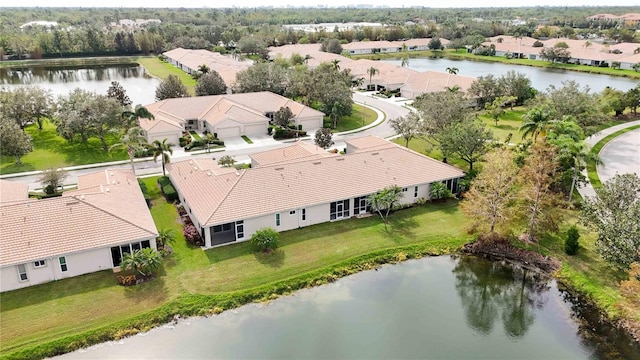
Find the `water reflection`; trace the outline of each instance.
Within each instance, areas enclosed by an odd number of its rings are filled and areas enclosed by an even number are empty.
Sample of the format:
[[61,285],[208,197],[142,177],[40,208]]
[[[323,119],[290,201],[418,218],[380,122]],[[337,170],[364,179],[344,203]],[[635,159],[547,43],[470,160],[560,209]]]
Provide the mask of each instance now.
[[55,67],[41,66],[14,68],[0,68],[0,87],[11,89],[17,87],[35,85],[48,89],[55,95],[65,95],[76,88],[101,93],[105,93],[112,81],[118,81],[126,90],[134,104],[148,104],[154,102],[154,92],[159,80],[148,75],[143,67],[136,64],[123,64],[119,65],[99,66],[71,66]]

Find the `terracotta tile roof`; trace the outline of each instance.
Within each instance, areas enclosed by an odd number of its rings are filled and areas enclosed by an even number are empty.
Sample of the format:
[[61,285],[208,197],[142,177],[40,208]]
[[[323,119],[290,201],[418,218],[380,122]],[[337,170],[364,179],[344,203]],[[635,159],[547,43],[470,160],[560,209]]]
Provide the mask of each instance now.
[[393,42],[387,41],[361,41],[357,42],[353,42],[346,44],[342,45],[343,49],[350,50],[370,49],[377,48],[396,48],[402,46]]
[[189,49],[177,48],[166,52],[162,54],[168,58],[171,58],[196,71],[200,65],[205,65],[219,73],[225,83],[229,86],[233,85],[236,81],[236,77],[237,73],[246,69],[253,65],[253,61],[245,59],[243,60],[237,60],[219,53],[201,49]]
[[[211,171],[208,175],[205,167],[196,169],[186,161],[169,164],[169,170],[172,181],[186,200],[200,224],[207,226],[245,219],[287,210],[310,206],[353,197],[367,195],[390,185],[407,186],[461,177],[464,173],[456,168],[399,146],[393,145],[385,148],[320,159],[293,161],[287,163],[253,168],[217,176]],[[268,191],[264,186],[268,183]]]
[[348,146],[353,147],[356,151],[360,151],[367,150],[374,148],[387,147],[395,147],[395,144],[376,136],[368,135],[370,136],[366,136],[345,140],[345,142]]
[[285,147],[253,154],[249,155],[252,161],[252,167],[264,166],[271,165],[293,161],[315,159],[319,159],[332,155],[325,150],[315,145],[301,141],[297,141],[292,145]]
[[418,74],[410,78],[409,81],[401,88],[410,90],[415,93],[427,93],[445,91],[449,88],[456,86],[463,92],[467,91],[475,79],[475,78],[464,76],[437,72],[427,71]]
[[28,200],[29,185],[27,184],[15,181],[1,180],[0,178],[0,203],[3,203]]
[[0,266],[16,264],[125,243],[157,236],[157,230],[147,207],[136,179],[129,170],[106,170],[102,172],[79,176],[78,189],[66,192],[62,197],[0,205],[0,228],[2,228],[2,239],[0,243]]

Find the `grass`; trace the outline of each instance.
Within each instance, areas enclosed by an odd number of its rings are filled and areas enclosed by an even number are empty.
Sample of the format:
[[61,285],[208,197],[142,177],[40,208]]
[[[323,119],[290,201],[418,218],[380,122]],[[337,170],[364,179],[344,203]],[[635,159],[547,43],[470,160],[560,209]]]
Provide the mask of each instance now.
[[492,118],[483,114],[479,116],[479,117],[493,133],[496,140],[504,143],[511,133],[510,143],[520,143],[523,141],[519,129],[522,124],[522,116],[526,113],[526,109],[523,107],[514,107],[513,110],[509,109],[505,109],[505,114],[500,117],[497,126]]
[[[591,153],[595,155],[599,155],[603,147],[612,140],[617,137],[627,132],[640,128],[640,125],[636,125],[618,131],[609,135],[601,140],[592,147]],[[594,189],[603,187],[598,175],[597,170],[597,165],[595,161],[590,161],[587,165],[587,172],[589,181]]]
[[18,60],[4,61],[0,62],[0,68],[24,67],[35,66],[71,66],[75,67],[88,66],[101,66],[129,64],[133,64],[137,63],[138,56],[108,56],[104,57],[67,58],[55,58],[31,60]]
[[[377,114],[373,109],[354,103],[352,113],[350,116],[341,118],[338,122],[337,127],[333,131],[334,133],[348,131],[357,129],[370,124],[374,122],[377,118]],[[332,122],[327,115],[323,118],[325,122]]]
[[[28,125],[24,130],[33,138],[32,142],[34,150],[22,158],[22,165],[17,165],[14,157],[0,156],[0,174],[5,174],[29,171],[42,170],[54,167],[62,167],[107,162],[128,159],[125,149],[115,149],[111,153],[103,151],[99,138],[91,138],[85,143],[77,142],[71,143],[57,134],[55,125],[45,119],[43,129],[39,130],[36,124]],[[107,142],[110,147],[119,141],[119,135],[110,133],[107,137]]]
[[189,132],[194,139],[197,140],[202,140],[201,136],[195,131],[189,131]]
[[241,136],[244,141],[248,144],[253,144],[253,141],[245,135],[243,135]]
[[195,89],[196,81],[188,74],[182,70],[165,61],[160,60],[158,57],[136,57],[136,62],[143,66],[151,75],[161,79],[164,79],[170,75],[175,75],[179,77],[182,82],[187,88],[189,95],[192,96],[195,94]]
[[[414,246],[431,249],[434,253],[448,252],[457,249],[471,238],[463,231],[466,223],[455,202],[427,205],[399,211],[390,218],[389,232],[385,229],[378,216],[323,224],[281,233],[281,248],[272,256],[255,255],[247,242],[205,251],[188,245],[182,235],[175,208],[162,199],[155,184],[156,178],[145,178],[154,203],[151,213],[159,229],[171,228],[178,236],[173,244],[174,254],[165,262],[158,278],[148,283],[126,288],[116,285],[114,273],[107,271],[67,279],[0,294],[2,306],[1,312],[0,355],[5,355],[66,337],[128,324],[141,317],[150,317],[162,308],[179,306],[178,311],[184,314],[194,310],[183,303],[184,299],[201,296],[222,296],[233,291],[250,291],[255,288],[272,288],[278,282],[317,274],[336,265],[373,253]],[[210,302],[206,302],[207,308],[212,306]]]

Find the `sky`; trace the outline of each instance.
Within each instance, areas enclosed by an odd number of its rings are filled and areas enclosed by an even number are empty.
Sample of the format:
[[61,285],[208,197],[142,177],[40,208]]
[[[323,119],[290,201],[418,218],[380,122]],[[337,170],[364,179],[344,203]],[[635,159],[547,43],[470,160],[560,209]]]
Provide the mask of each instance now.
[[284,7],[288,6],[292,7],[315,6],[319,4],[332,7],[341,6],[351,6],[361,4],[367,4],[375,6],[401,7],[420,6],[439,8],[466,7],[511,7],[534,6],[601,6],[605,5],[612,6],[640,6],[640,0],[614,0],[610,1],[594,0],[455,0],[366,0],[275,0],[268,1],[260,0],[235,0],[227,2],[204,0],[113,0],[106,1],[99,0],[1,0],[0,7],[111,7],[142,7],[167,8],[184,7],[188,8],[245,7],[259,7],[263,6]]

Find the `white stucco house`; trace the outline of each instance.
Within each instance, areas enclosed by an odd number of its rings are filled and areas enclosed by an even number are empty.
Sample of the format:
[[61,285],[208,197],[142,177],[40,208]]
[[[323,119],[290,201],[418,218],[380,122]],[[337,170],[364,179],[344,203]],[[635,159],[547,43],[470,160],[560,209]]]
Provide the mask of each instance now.
[[290,146],[252,155],[253,168],[241,170],[219,167],[213,159],[194,159],[168,164],[169,176],[177,191],[181,202],[205,241],[205,249],[247,240],[259,229],[269,227],[282,231],[294,229],[320,223],[345,219],[369,212],[365,197],[391,185],[397,185],[403,189],[402,204],[413,203],[421,198],[428,199],[431,183],[442,182],[456,192],[459,179],[465,175],[461,170],[377,137],[367,136],[347,141],[346,155],[332,154],[308,144],[297,142]]
[[364,54],[387,53],[396,53],[402,51],[402,46],[390,41],[362,41],[360,42],[353,42],[346,44],[342,45],[344,51],[345,51],[352,55]]
[[154,119],[140,119],[139,125],[145,131],[148,142],[166,139],[169,143],[178,144],[183,131],[193,130],[202,132],[207,131],[215,133],[222,139],[244,135],[250,136],[267,134],[269,123],[273,118],[273,114],[283,107],[288,107],[292,112],[294,116],[292,120],[296,125],[301,125],[303,130],[310,132],[323,127],[323,113],[287,98],[270,92],[245,93],[167,99],[145,106],[150,113],[154,115]]
[[84,274],[119,267],[123,253],[143,248],[156,248],[157,230],[135,176],[131,170],[105,170],[79,176],[77,190],[66,191],[61,197],[38,200],[27,198],[28,185],[0,179],[0,227],[2,231],[0,242],[0,291],[3,292]]
[[219,53],[203,49],[193,49],[175,48],[162,54],[163,58],[173,65],[189,74],[193,74],[197,73],[198,69],[201,65],[205,65],[211,69],[215,70],[221,77],[229,88],[235,84],[238,73],[247,69],[253,64],[253,60],[234,58],[228,55],[223,55]]

